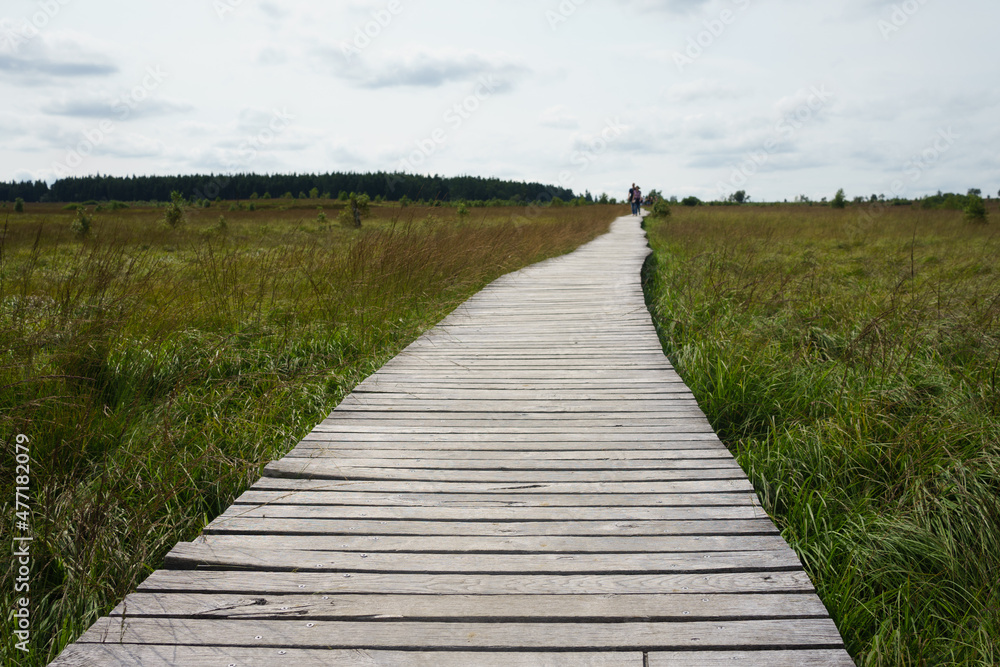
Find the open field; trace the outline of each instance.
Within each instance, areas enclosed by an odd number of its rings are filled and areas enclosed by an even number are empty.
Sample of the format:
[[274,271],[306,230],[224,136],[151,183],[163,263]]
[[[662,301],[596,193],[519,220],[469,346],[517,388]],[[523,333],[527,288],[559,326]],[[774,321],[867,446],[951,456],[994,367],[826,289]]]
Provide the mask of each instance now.
[[[315,203],[297,208],[276,200],[249,210],[228,211],[228,204],[187,211],[187,220],[175,229],[162,223],[163,209],[135,208],[95,213],[89,236],[79,239],[69,227],[76,214],[58,205],[28,205],[24,214],[10,214],[3,232],[0,269],[0,423],[6,438],[2,482],[4,516],[14,515],[14,433],[30,436],[32,517],[31,623],[34,655],[26,661],[7,640],[2,647],[6,664],[43,665],[160,564],[164,553],[179,540],[190,540],[256,478],[264,464],[283,455],[356,384],[459,303],[499,275],[570,250],[604,232],[623,207],[597,206],[537,209],[479,208],[461,216],[456,208],[374,207],[362,231],[338,226],[335,202],[325,202],[327,221],[319,220]],[[6,558],[2,583],[4,607],[13,608],[15,561]],[[3,542],[10,544],[12,523],[3,521]],[[3,636],[12,637],[7,616]]]
[[966,223],[961,212],[889,207],[864,216],[859,208],[776,207],[674,208],[672,218],[646,223],[655,254],[646,265],[647,297],[667,351],[720,435],[739,460],[784,535],[800,555],[859,665],[991,665],[1000,662],[1000,379],[1000,216],[993,206],[988,225]]

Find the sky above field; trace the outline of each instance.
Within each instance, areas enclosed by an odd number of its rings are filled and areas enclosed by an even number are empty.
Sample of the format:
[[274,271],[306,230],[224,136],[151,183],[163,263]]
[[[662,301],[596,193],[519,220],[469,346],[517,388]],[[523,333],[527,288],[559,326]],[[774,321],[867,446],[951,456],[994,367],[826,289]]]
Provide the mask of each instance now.
[[977,188],[996,197],[1000,183],[1000,88],[998,82],[1000,3],[995,0],[816,1],[780,0],[354,0],[341,1],[186,0],[125,4],[108,0],[3,0],[0,20],[0,180],[53,179],[64,175],[259,172],[397,171],[534,180],[622,198],[632,182],[673,195],[713,199],[744,189],[755,201],[831,197],[841,187],[851,197],[875,193],[907,197]]

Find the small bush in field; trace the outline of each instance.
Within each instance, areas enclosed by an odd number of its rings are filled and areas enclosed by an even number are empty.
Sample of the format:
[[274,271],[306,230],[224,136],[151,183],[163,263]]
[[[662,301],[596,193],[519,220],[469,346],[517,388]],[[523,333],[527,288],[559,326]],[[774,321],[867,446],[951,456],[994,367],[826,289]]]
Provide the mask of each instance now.
[[842,188],[837,191],[835,196],[831,202],[831,207],[835,209],[844,209],[846,206],[846,198],[844,190]]
[[370,200],[367,194],[361,194],[351,193],[348,197],[348,204],[338,217],[339,222],[343,225],[349,227],[360,228],[362,224],[362,220],[370,215]]
[[185,202],[183,196],[177,191],[171,192],[171,202],[167,204],[164,216],[164,220],[170,227],[175,228],[179,226],[183,221],[184,217],[184,206]]
[[652,208],[651,215],[653,218],[660,219],[664,219],[670,217],[672,212],[669,204],[666,200],[660,199],[655,202]]
[[14,213],[24,213],[24,199],[19,197],[15,199],[14,206]]
[[70,225],[71,229],[77,237],[82,238],[88,236],[90,232],[92,220],[86,213],[84,207],[79,207],[77,210],[77,216]]
[[964,209],[965,219],[971,222],[987,223],[988,216],[984,201],[979,195],[969,193],[968,201]]
[[469,214],[469,210],[464,202],[461,202],[457,210],[457,215],[458,213],[459,218],[464,220]]

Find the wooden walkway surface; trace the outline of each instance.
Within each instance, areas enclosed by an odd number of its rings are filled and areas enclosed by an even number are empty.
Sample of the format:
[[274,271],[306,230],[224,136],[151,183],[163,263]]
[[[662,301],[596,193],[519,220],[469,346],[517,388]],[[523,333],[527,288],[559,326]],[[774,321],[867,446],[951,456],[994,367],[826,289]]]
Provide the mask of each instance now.
[[177,544],[161,568],[58,658],[53,665],[179,665],[235,667],[392,666],[481,666],[852,665],[841,638],[798,560],[761,508],[751,487],[662,352],[640,289],[640,267],[649,250],[636,217],[616,220],[611,232],[569,255],[529,267],[495,281],[359,386],[286,457],[269,465],[264,476],[194,542]]

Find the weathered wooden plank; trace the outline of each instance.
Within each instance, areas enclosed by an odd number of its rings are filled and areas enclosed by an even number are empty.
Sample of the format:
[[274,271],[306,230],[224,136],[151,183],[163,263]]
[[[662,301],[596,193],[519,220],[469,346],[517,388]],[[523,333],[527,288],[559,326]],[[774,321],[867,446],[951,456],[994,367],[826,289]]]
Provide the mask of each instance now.
[[193,541],[222,549],[244,548],[259,549],[295,549],[327,551],[391,552],[396,551],[438,553],[618,553],[706,552],[742,550],[753,551],[788,550],[788,545],[779,535],[663,536],[650,537],[606,536],[572,537],[548,536],[409,536],[267,535],[218,534],[200,536]]
[[475,441],[463,435],[436,434],[432,437],[407,435],[397,437],[390,434],[327,434],[312,432],[304,437],[299,446],[362,448],[373,450],[407,448],[445,450],[503,450],[512,452],[527,451],[556,451],[579,450],[603,451],[622,449],[656,451],[671,449],[681,449],[702,448],[725,452],[725,447],[713,433],[694,433],[676,434],[672,437],[661,435],[655,437],[628,439],[610,434],[605,435],[592,433],[585,437],[555,433],[551,434],[540,434],[535,438],[525,435],[496,436]]
[[703,416],[695,400],[681,397],[670,399],[648,399],[624,400],[620,399],[546,400],[511,399],[502,401],[491,399],[457,399],[445,400],[429,399],[387,398],[372,393],[363,397],[345,398],[341,405],[346,409],[361,411],[377,409],[436,410],[453,412],[472,411],[500,411],[548,413],[546,412],[564,413],[568,412],[590,414],[613,411],[628,412],[644,412],[647,407],[662,412],[670,412],[680,415]]
[[506,425],[512,427],[525,427],[557,429],[568,428],[584,429],[633,428],[643,432],[654,431],[661,425],[673,426],[680,420],[689,418],[665,411],[659,413],[647,412],[641,413],[608,411],[597,414],[561,413],[503,412],[492,411],[480,412],[452,412],[393,409],[357,411],[342,408],[335,411],[320,424],[349,426],[350,420],[363,420],[368,422],[394,424],[398,421],[404,424],[410,421],[426,423],[429,418],[439,423],[459,425],[477,423],[483,426]]
[[793,550],[692,553],[603,553],[581,554],[552,553],[534,554],[444,554],[381,552],[370,553],[238,548],[220,548],[203,543],[179,543],[165,556],[165,567],[177,569],[189,569],[202,566],[209,567],[307,572],[369,572],[558,574],[581,573],[603,574],[727,572],[740,571],[746,572],[801,569],[801,565]]
[[335,420],[317,426],[313,432],[325,434],[387,434],[395,436],[453,434],[469,435],[470,439],[487,438],[498,435],[558,433],[565,436],[577,435],[581,440],[602,427],[618,436],[639,436],[646,438],[660,434],[684,433],[689,431],[708,432],[711,428],[707,420],[697,417],[681,418],[649,426],[615,425],[612,420],[598,425],[584,427],[575,422],[568,422],[557,426],[540,424],[506,423],[499,412],[491,422],[474,425],[467,422],[437,422],[431,413],[421,420],[412,420],[407,423],[385,423],[376,419],[342,423]]
[[614,462],[637,461],[665,461],[681,462],[697,460],[705,461],[718,459],[732,461],[732,456],[722,448],[673,449],[639,450],[614,448],[601,450],[546,450],[510,451],[505,448],[472,450],[466,449],[443,450],[412,448],[382,449],[378,450],[346,448],[340,445],[332,446],[312,442],[298,445],[289,452],[288,456],[299,457],[327,456],[348,459],[363,459],[370,457],[381,462],[394,459],[402,460],[446,458],[449,462],[465,461],[480,461],[503,462],[515,461],[546,462],[591,462],[610,461]]
[[837,628],[830,619],[766,620],[727,621],[588,623],[543,623],[393,622],[389,628],[385,622],[277,620],[256,620],[251,623],[235,620],[148,618],[105,618],[96,622],[79,641],[83,643],[216,645],[222,644],[263,647],[407,649],[548,649],[591,650],[595,649],[642,650],[768,647],[798,647],[837,648],[843,645]]
[[693,429],[677,433],[615,434],[612,429],[601,431],[595,429],[584,433],[551,432],[495,434],[463,434],[445,433],[423,434],[363,433],[325,433],[318,430],[306,435],[303,441],[313,442],[394,443],[400,444],[413,443],[443,447],[455,442],[465,447],[477,445],[494,445],[503,443],[505,449],[518,448],[518,444],[530,444],[533,449],[558,447],[560,443],[582,449],[605,448],[611,449],[618,445],[627,445],[632,448],[660,449],[678,442],[677,447],[687,447],[701,436],[701,441],[709,443],[714,447],[723,447],[714,432],[706,431],[697,432]]
[[273,477],[305,477],[313,479],[409,480],[414,481],[530,483],[541,482],[573,482],[589,475],[607,482],[647,482],[744,479],[746,474],[737,466],[728,466],[724,468],[687,469],[621,470],[582,471],[550,470],[517,470],[427,469],[412,467],[407,469],[355,467],[340,465],[336,459],[316,458],[303,459],[286,458],[267,465],[263,474]]
[[50,667],[93,667],[97,665],[124,667],[276,667],[581,667],[643,667],[643,654],[639,652],[523,652],[397,651],[257,648],[226,646],[197,646],[108,644],[75,644],[68,647]]
[[136,593],[130,595],[111,612],[110,616],[145,617],[182,617],[248,619],[373,620],[436,620],[452,618],[468,620],[538,620],[601,619],[607,622],[629,620],[678,621],[738,619],[823,618],[829,613],[815,594],[758,594],[568,595],[328,595],[240,596],[236,595],[173,593]]
[[341,519],[447,521],[509,522],[514,521],[555,521],[568,522],[577,520],[600,521],[647,521],[748,520],[766,518],[767,514],[760,506],[747,503],[735,506],[683,507],[592,507],[586,510],[576,507],[491,507],[471,509],[464,507],[407,507],[366,505],[358,506],[290,504],[233,505],[220,515],[220,519],[249,518]]
[[840,648],[823,650],[809,649],[802,650],[724,651],[671,652],[653,652],[648,654],[648,667],[730,667],[737,664],[743,667],[854,667],[854,662],[846,651]]
[[248,594],[276,594],[301,593],[328,594],[343,593],[360,594],[471,595],[548,594],[553,595],[678,594],[815,593],[810,579],[804,571],[785,571],[750,573],[589,575],[518,575],[408,574],[360,573],[352,574],[275,572],[263,577],[258,572],[182,570],[156,570],[137,589],[142,592],[170,592]]
[[570,536],[603,535],[623,535],[627,536],[772,534],[777,532],[770,519],[709,521],[592,521],[580,520],[568,522],[548,521],[525,522],[381,520],[327,520],[227,517],[223,516],[214,520],[204,529],[204,533],[291,534],[394,535],[505,535],[513,536],[547,535]]
[[591,507],[671,507],[760,506],[758,498],[749,491],[733,493],[726,492],[681,494],[625,493],[587,494],[582,493],[552,494],[515,494],[493,493],[472,494],[448,493],[359,493],[337,490],[315,491],[249,490],[236,499],[234,505],[261,505],[266,504],[357,505],[376,507],[460,507],[468,510],[493,507],[565,507],[578,508],[585,516]]
[[314,490],[395,493],[488,494],[521,494],[526,497],[536,494],[638,494],[643,493],[658,494],[725,493],[743,491],[752,492],[753,488],[747,479],[730,479],[664,482],[609,482],[599,481],[577,482],[526,483],[439,482],[306,479],[275,477],[263,477],[250,488],[257,490]]
[[600,473],[604,471],[639,470],[737,470],[742,471],[731,456],[711,458],[671,459],[629,459],[561,460],[557,461],[507,458],[498,459],[456,457],[455,459],[443,458],[440,453],[432,457],[390,458],[349,458],[338,455],[336,451],[295,448],[284,457],[286,461],[328,459],[341,470],[380,468],[414,470],[433,469],[454,471],[461,470],[534,471],[553,470]]

